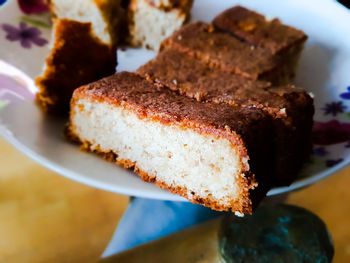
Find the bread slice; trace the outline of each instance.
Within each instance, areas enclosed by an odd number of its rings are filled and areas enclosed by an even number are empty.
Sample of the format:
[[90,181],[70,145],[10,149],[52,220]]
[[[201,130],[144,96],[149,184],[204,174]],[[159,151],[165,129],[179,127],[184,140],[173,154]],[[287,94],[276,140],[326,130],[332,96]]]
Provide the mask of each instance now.
[[157,55],[157,57],[140,67],[137,72],[153,82],[158,83],[188,97],[193,98],[201,102],[206,102],[218,104],[226,104],[235,107],[240,107],[263,110],[270,115],[273,121],[274,131],[274,142],[272,146],[274,150],[275,167],[271,172],[274,176],[274,185],[289,185],[296,177],[304,162],[309,156],[312,144],[311,139],[312,122],[314,110],[313,104],[313,100],[306,91],[291,85],[275,87],[268,82],[250,80],[239,75],[234,75],[218,70],[213,70],[199,60],[174,50],[164,50]]
[[129,34],[130,32],[129,42],[135,46],[141,46],[158,51],[161,41],[172,34],[177,29],[181,27],[189,18],[193,0],[132,0],[129,10]]
[[69,109],[69,103],[74,89],[80,86],[112,74],[115,72],[116,62],[116,51],[114,47],[101,41],[95,34],[91,23],[85,23],[67,19],[56,19],[53,28],[54,35],[53,40],[53,46],[50,54],[46,61],[45,69],[42,75],[36,78],[36,84],[39,88],[39,92],[36,94],[37,102],[45,112],[52,114],[59,115],[68,113]]
[[114,73],[117,64],[116,53],[117,44],[122,36],[122,29],[121,24],[125,23],[126,13],[121,4],[121,0],[79,0],[75,1],[65,0],[50,0],[49,2],[54,21],[51,53],[47,59],[42,75],[36,79],[36,83],[39,88],[39,92],[37,95],[37,101],[44,111],[50,113],[59,115],[68,113],[71,96],[75,88]]
[[75,90],[72,98],[70,120],[68,132],[70,138],[83,144],[87,150],[103,153],[125,167],[134,169],[144,180],[154,182],[159,186],[185,197],[192,202],[202,204],[217,210],[228,210],[241,213],[251,213],[254,205],[263,197],[271,186],[271,168],[273,164],[271,148],[272,135],[271,130],[271,121],[268,115],[261,111],[208,103],[202,103],[145,80],[134,73],[123,72],[82,87]]

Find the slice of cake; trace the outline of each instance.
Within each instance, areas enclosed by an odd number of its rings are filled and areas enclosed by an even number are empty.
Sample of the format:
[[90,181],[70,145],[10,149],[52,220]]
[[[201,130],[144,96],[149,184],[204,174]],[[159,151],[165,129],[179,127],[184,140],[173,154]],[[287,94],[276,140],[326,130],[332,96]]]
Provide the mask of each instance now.
[[229,210],[241,213],[251,213],[253,208],[271,186],[272,146],[271,118],[262,111],[246,108],[234,107],[209,103],[202,103],[145,80],[141,77],[133,73],[122,72],[75,90],[72,100],[68,136],[73,140],[81,142],[87,150],[103,153],[108,156],[114,156],[116,162],[128,168],[132,167],[144,180],[154,182],[158,185],[184,197],[193,202],[202,204],[218,210]]
[[129,29],[130,37],[129,42],[135,46],[140,46],[155,50],[158,50],[162,40],[169,36],[176,30],[180,28],[189,18],[193,0],[131,0],[129,11]]
[[125,23],[126,13],[121,4],[121,0],[81,0],[77,1],[63,0],[51,0],[49,3],[52,14],[54,23],[53,30],[52,47],[51,52],[46,61],[43,73],[36,80],[36,85],[40,88],[37,97],[37,101],[44,111],[54,114],[68,114],[70,98],[75,88],[114,73],[117,64],[116,53],[116,48],[122,34],[122,29],[121,24]]
[[295,178],[302,165],[309,155],[311,150],[311,138],[312,120],[314,111],[312,98],[303,90],[295,87],[291,85],[287,86],[273,87],[269,82],[253,81],[238,75],[234,75],[218,70],[213,70],[200,61],[174,50],[164,50],[154,59],[142,66],[137,71],[139,74],[156,83],[159,83],[175,91],[188,97],[197,99],[199,101],[221,104],[226,104],[236,107],[240,107],[263,110],[273,118],[274,132],[274,153],[275,167],[273,173],[275,177],[274,181],[275,185],[289,185]]
[[88,83],[112,74],[115,72],[116,62],[116,51],[114,47],[104,43],[95,35],[91,23],[84,23],[73,20],[65,19],[56,19],[53,30],[54,34],[53,45],[50,55],[46,60],[45,68],[43,74],[36,79],[36,85],[40,88],[36,96],[38,102],[42,109],[46,112],[59,115],[68,113],[70,99],[75,88]]
[[236,6],[225,11],[219,15],[213,20],[213,24],[216,28],[229,33],[256,47],[261,47],[269,49],[274,54],[280,57],[287,80],[294,77],[296,67],[304,44],[307,39],[307,35],[302,31],[287,25],[282,24],[280,20],[276,18],[268,20],[262,15],[256,12],[240,6]]

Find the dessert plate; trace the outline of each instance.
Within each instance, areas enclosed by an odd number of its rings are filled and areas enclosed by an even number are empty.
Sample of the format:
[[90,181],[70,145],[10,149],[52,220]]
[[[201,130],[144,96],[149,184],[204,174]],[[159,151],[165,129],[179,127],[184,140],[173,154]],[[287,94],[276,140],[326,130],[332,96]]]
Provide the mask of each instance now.
[[[32,81],[41,71],[44,60],[49,51],[50,26],[49,17],[40,1],[32,1],[32,5],[19,0],[9,0],[0,6],[0,133],[11,143],[26,154],[48,168],[71,179],[96,187],[118,193],[142,197],[169,200],[185,200],[153,185],[143,182],[130,171],[108,162],[93,154],[80,151],[78,147],[65,141],[62,132],[66,120],[44,116],[34,104],[34,95],[37,89]],[[222,11],[234,5],[239,4],[258,11],[270,17],[278,17],[285,23],[303,30],[310,36],[301,58],[296,80],[296,84],[305,88],[314,95],[316,112],[314,129],[315,137],[312,160],[307,164],[296,182],[288,187],[273,188],[268,194],[273,195],[307,186],[330,175],[350,163],[350,27],[350,12],[335,1],[327,0],[291,1],[267,0],[246,0],[242,1],[228,0],[223,1],[203,0],[196,0],[192,12],[192,20],[210,21]],[[118,71],[133,70],[154,56],[154,52],[138,49],[127,49],[118,53]]]

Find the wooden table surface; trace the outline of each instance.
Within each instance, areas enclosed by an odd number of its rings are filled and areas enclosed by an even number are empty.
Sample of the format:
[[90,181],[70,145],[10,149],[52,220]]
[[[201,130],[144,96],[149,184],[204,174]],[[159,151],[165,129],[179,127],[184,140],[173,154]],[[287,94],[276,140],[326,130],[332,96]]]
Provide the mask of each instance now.
[[0,263],[59,263],[64,262],[85,263],[96,262],[111,238],[116,226],[128,203],[127,197],[92,188],[70,180],[56,174],[39,165],[21,153],[6,142],[0,136]]
[[[127,206],[128,198],[123,196],[103,191],[77,183],[56,174],[42,167],[15,149],[0,137],[0,262],[12,263],[71,262],[96,262],[109,241],[111,237],[119,219]],[[335,244],[335,255],[334,262],[345,263],[350,262],[350,166],[308,188],[301,190],[290,195],[287,202],[307,208],[314,212],[324,220],[330,231]]]

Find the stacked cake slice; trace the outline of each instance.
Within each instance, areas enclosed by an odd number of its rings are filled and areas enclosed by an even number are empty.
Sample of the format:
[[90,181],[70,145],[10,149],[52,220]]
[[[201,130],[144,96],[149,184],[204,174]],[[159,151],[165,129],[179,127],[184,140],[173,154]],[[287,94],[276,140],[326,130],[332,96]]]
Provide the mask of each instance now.
[[[294,180],[304,161],[308,158],[311,148],[311,131],[314,108],[312,98],[303,90],[288,84],[294,75],[296,62],[306,38],[303,32],[283,25],[278,20],[266,21],[261,15],[240,7],[234,7],[215,18],[214,26],[198,21],[185,26],[163,41],[160,52],[156,58],[139,68],[136,73],[121,72],[75,90],[71,104],[70,122],[67,130],[70,139],[80,142],[87,150],[101,153],[127,168],[132,168],[143,178],[184,197],[193,202],[202,204],[218,210],[229,210],[240,213],[249,213],[271,187],[278,185],[288,185]],[[259,30],[275,32],[271,37],[262,38]]]

